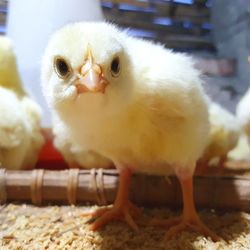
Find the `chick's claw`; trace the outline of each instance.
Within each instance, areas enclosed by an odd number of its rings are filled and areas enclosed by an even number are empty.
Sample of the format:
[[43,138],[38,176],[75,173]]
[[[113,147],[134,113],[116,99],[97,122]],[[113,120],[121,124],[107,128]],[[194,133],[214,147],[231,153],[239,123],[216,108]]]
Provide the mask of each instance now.
[[134,231],[138,231],[139,230],[128,210],[123,208],[118,208],[114,207],[95,220],[96,221],[92,223],[91,228],[92,230],[96,230],[102,227],[108,223],[109,221],[116,220],[125,220],[128,224]]
[[83,217],[89,216],[93,217],[89,220],[88,221],[90,224],[93,220],[94,221],[100,216],[109,210],[111,209],[108,207],[104,207],[106,208],[101,208],[95,211],[91,212],[82,213],[80,216]]
[[138,227],[132,218],[138,216],[140,213],[140,209],[138,208],[130,202],[128,201],[127,203],[121,206],[121,205],[114,204],[114,206],[110,208],[103,208],[96,211],[92,213],[85,214],[82,216],[90,215],[94,216],[87,222],[93,222],[91,225],[91,229],[95,231],[104,226],[108,223],[113,220],[125,220],[132,229],[137,232],[139,230]]
[[217,241],[222,239],[215,233],[207,227],[205,225],[199,218],[192,220],[183,219],[182,217],[175,217],[177,218],[166,219],[168,220],[154,219],[150,224],[153,226],[157,226],[164,227],[168,228],[168,231],[167,231],[165,236],[165,240],[168,241],[175,237],[178,234],[184,231],[190,231],[198,233],[211,238],[213,241]]

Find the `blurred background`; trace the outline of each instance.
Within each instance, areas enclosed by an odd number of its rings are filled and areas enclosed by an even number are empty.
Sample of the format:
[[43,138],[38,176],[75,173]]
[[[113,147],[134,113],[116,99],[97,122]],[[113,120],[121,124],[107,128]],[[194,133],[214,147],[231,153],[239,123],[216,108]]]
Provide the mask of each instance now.
[[46,0],[42,1],[34,0],[0,0],[0,34],[6,34],[12,38],[17,56],[19,69],[24,85],[43,107],[45,111],[43,122],[44,127],[50,125],[49,115],[40,90],[40,62],[42,54],[51,33],[66,23],[84,20],[93,20],[97,21],[104,20],[115,23],[124,28],[129,28],[129,33],[135,36],[156,41],[164,44],[167,48],[192,54],[195,58],[197,67],[201,69],[205,75],[206,81],[205,86],[211,97],[230,110],[234,111],[236,103],[249,86],[250,66],[247,61],[250,48],[250,0],[244,0],[83,0]]

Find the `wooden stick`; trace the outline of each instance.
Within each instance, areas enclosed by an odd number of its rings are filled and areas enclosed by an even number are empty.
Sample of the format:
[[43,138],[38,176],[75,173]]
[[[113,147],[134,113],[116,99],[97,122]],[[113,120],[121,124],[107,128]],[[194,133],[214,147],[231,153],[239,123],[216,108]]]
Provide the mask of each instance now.
[[[48,170],[16,171],[0,171],[0,200],[28,202],[35,201],[39,206],[39,199],[44,204],[51,203],[64,204],[69,202],[97,204],[102,205],[113,203],[116,194],[119,177],[117,170],[106,170],[100,169],[76,171],[72,169],[70,170],[52,171]],[[209,208],[232,209],[238,209],[250,211],[250,180],[248,177],[228,176],[194,176],[195,203],[198,207]],[[134,175],[132,181],[130,196],[131,200],[140,205],[147,206],[158,206],[165,205],[179,207],[182,205],[182,200],[180,188],[178,181],[175,176],[170,176],[167,181],[164,177],[139,175]],[[74,197],[70,197],[70,193],[73,193]],[[34,193],[38,195],[38,198],[34,197]],[[76,185],[74,188],[68,185]]]

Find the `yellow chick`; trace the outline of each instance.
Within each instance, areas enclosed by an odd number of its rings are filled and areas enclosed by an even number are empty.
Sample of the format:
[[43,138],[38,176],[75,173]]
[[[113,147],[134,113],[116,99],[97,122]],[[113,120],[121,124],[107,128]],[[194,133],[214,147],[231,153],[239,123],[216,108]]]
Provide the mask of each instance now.
[[248,137],[249,144],[250,146],[250,87],[248,90],[239,102],[237,106],[236,111],[237,117],[242,128]]
[[40,108],[26,93],[22,86],[19,76],[17,68],[15,55],[10,40],[6,37],[0,35],[0,114],[1,118],[0,123],[0,166],[9,169],[25,169],[34,167],[38,158],[38,154],[44,142],[44,139],[41,132],[40,125],[41,112]]
[[54,145],[64,158],[70,168],[82,168],[86,169],[97,168],[112,168],[113,166],[112,161],[101,155],[95,152],[90,150],[86,151],[79,145],[77,143],[73,142],[69,131],[67,131],[67,127],[62,124],[55,115],[53,118],[53,124],[52,128],[54,137]]
[[43,92],[51,109],[52,115],[58,117],[58,125],[62,124],[72,141],[87,151],[92,150],[112,160],[120,173],[120,180],[117,194],[114,204],[111,208],[99,209],[91,215],[96,219],[92,224],[92,229],[96,230],[114,219],[123,219],[135,230],[139,230],[133,219],[138,213],[138,208],[129,201],[129,188],[132,173],[135,172],[158,175],[167,175],[171,173],[175,173],[180,182],[183,195],[183,215],[157,224],[173,227],[166,234],[167,240],[179,232],[188,229],[196,231],[215,239],[219,238],[203,224],[196,210],[193,197],[193,174],[197,160],[201,155],[205,147],[209,130],[208,113],[205,94],[202,88],[199,72],[194,68],[192,58],[180,53],[174,53],[160,45],[131,37],[124,31],[120,30],[113,25],[105,23],[83,23],[69,24],[55,33],[49,42],[44,55],[42,66],[42,84]]
[[8,89],[12,91],[19,97],[25,96],[26,94],[23,88],[19,75],[16,62],[16,57],[14,53],[10,39],[4,36],[0,36],[0,86],[4,88]]
[[210,162],[216,158],[219,159],[219,166],[223,166],[227,158],[229,151],[236,147],[240,134],[240,127],[238,122],[235,116],[230,112],[225,109],[220,105],[210,100],[209,101],[209,114],[210,130],[208,142],[202,157],[199,162],[199,169],[202,173],[206,170]]

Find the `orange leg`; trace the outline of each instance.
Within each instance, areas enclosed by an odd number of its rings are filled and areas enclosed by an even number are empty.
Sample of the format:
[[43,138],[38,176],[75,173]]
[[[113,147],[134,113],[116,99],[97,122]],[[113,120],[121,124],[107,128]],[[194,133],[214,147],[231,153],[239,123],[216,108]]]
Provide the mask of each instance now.
[[133,216],[137,216],[140,212],[139,208],[138,208],[129,201],[129,189],[132,173],[130,169],[126,168],[125,167],[120,174],[120,180],[119,184],[118,191],[114,204],[111,208],[103,208],[96,211],[92,213],[85,214],[85,216],[88,215],[92,215],[93,219],[91,219],[91,222],[94,218],[94,221],[91,226],[91,230],[96,230],[104,226],[109,222],[113,220],[121,220],[119,219],[125,220],[128,224],[133,230],[138,231],[138,227],[135,223],[133,219]]
[[180,176],[178,176],[181,186],[183,197],[183,212],[182,216],[170,219],[164,220],[159,220],[157,219],[153,220],[151,224],[166,227],[168,228],[171,227],[166,234],[166,240],[173,238],[177,234],[185,230],[189,230],[197,232],[202,234],[206,236],[210,236],[212,239],[216,241],[220,239],[217,235],[206,226],[201,220],[196,210],[194,202],[193,191],[193,183],[192,176],[183,178]]

